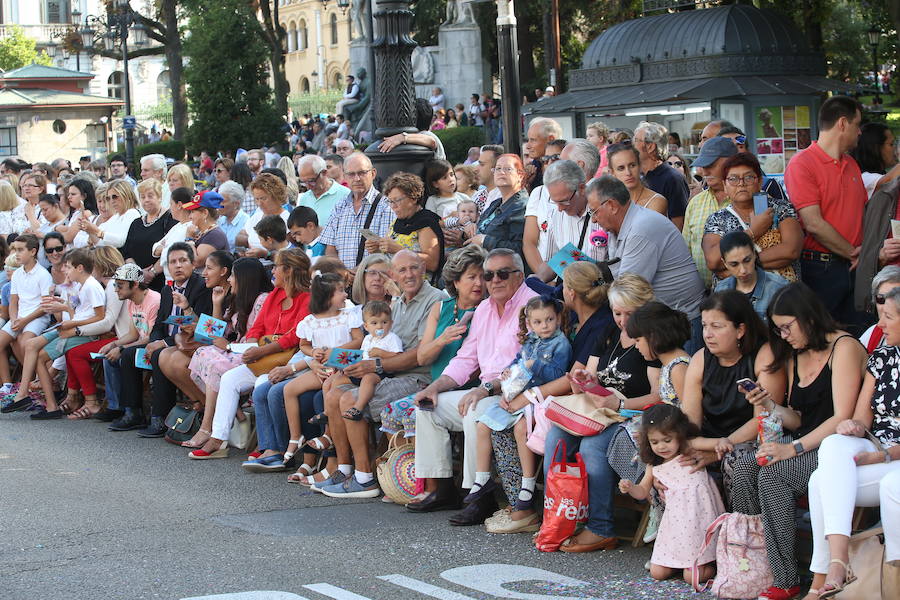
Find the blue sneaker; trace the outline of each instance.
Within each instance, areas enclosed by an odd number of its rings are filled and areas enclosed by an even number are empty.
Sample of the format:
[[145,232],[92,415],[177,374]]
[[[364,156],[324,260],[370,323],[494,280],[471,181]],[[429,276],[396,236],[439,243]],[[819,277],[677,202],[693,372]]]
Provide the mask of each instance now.
[[281,454],[275,454],[275,455],[248,460],[243,462],[242,466],[245,470],[258,473],[265,472],[274,472],[287,470],[284,464],[284,456]]
[[328,487],[339,484],[345,481],[348,476],[338,469],[323,481],[314,483],[309,487],[312,491],[321,493],[325,487]]
[[342,483],[322,488],[322,493],[328,497],[343,498],[377,498],[380,494],[380,489],[375,478],[364,484],[360,483],[355,476],[348,478]]

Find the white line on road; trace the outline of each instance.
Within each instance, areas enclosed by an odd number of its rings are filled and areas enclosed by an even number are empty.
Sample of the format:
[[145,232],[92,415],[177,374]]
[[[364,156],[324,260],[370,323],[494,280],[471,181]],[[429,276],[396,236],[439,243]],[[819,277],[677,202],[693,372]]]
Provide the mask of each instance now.
[[382,576],[377,577],[398,586],[441,600],[476,600],[471,597],[408,577],[398,574]]
[[337,600],[371,600],[370,598],[345,590],[327,583],[319,583],[317,584],[311,584],[302,586],[305,588]]

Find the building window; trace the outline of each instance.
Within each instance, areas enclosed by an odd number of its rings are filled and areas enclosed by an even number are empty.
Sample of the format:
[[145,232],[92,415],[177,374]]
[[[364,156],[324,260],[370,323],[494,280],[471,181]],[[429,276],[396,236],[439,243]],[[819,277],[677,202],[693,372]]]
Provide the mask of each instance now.
[[331,45],[338,45],[338,31],[337,18],[336,14],[331,14],[330,21]]
[[306,50],[308,46],[308,33],[307,26],[305,20],[301,20],[299,24],[298,31],[297,50],[300,51]]
[[15,127],[8,128],[0,128],[0,155],[9,156],[18,154],[17,143],[17,131]]
[[107,88],[107,95],[112,98],[123,100],[124,98],[124,74],[120,71],[116,71],[111,73],[108,79]]
[[302,93],[309,93],[310,91],[310,83],[307,77],[302,77],[300,81],[300,89]]
[[161,103],[171,100],[171,94],[170,75],[168,70],[164,70],[159,73],[156,86],[157,92],[157,102]]
[[69,23],[70,7],[70,0],[45,0],[44,5],[44,23],[54,24],[57,23]]
[[55,119],[52,124],[52,129],[55,133],[60,134],[65,133],[67,127],[65,122],[59,119]]

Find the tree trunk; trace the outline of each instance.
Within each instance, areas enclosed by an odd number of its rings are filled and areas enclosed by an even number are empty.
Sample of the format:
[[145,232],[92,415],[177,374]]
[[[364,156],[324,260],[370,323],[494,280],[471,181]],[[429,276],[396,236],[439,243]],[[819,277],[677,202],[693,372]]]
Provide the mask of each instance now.
[[257,3],[262,16],[262,27],[263,37],[270,51],[270,63],[274,86],[275,106],[278,113],[286,118],[288,111],[288,103],[287,99],[289,88],[286,75],[284,46],[282,42],[286,33],[279,23],[278,12],[278,2],[274,3],[274,14],[270,3],[266,0]]
[[186,92],[183,74],[182,47],[178,26],[176,0],[163,0],[160,5],[161,17],[167,33],[168,42],[165,46],[165,54],[168,66],[172,100],[172,113],[174,129],[174,137],[182,141],[187,130],[188,121]]
[[[535,76],[534,51],[532,37],[529,31],[527,15],[525,15],[525,7],[522,1],[514,4],[517,23],[517,39],[519,50],[519,75],[521,83],[534,81]],[[521,89],[517,93],[521,94]]]
[[823,8],[820,0],[802,0],[800,9],[805,29],[807,40],[811,50],[815,52],[823,52],[824,40],[822,20],[822,12]]

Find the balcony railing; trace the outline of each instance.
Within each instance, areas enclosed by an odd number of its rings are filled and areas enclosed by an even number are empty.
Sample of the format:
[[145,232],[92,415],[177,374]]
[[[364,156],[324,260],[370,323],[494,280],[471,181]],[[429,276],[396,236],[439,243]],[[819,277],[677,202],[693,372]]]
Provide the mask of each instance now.
[[2,24],[0,27],[0,39],[6,38],[9,34],[13,27],[20,27],[25,36],[35,39],[38,44],[45,44],[52,41],[51,34],[64,30],[68,26],[65,24],[46,24],[28,25]]

